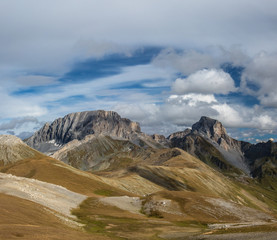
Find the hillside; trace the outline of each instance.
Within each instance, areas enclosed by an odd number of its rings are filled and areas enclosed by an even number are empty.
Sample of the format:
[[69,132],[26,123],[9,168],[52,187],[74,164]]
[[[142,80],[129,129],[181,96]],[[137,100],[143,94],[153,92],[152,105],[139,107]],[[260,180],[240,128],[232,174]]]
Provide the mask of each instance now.
[[18,138],[14,136],[10,135],[0,135],[0,166],[4,166],[24,159],[40,157],[42,154],[26,145],[25,143]]
[[[84,172],[52,158],[45,156],[41,158],[26,159],[1,168],[1,172],[10,173],[18,176],[22,176],[56,184],[65,187],[69,190],[89,196],[73,213],[85,225],[85,229],[94,236],[102,235],[113,239],[119,236],[123,236],[128,239],[132,239],[133,232],[140,232],[135,239],[151,239],[154,235],[161,236],[167,236],[168,232],[177,234],[199,234],[204,231],[211,231],[207,224],[212,224],[215,233],[223,225],[229,224],[231,229],[235,226],[245,227],[245,221],[251,227],[258,225],[265,226],[274,219],[274,211],[271,206],[277,203],[268,192],[258,190],[255,194],[251,193],[251,187],[255,187],[254,183],[248,182],[247,187],[242,183],[235,182],[227,178],[198,159],[179,149],[155,149],[149,152],[149,148],[144,152],[140,152],[133,161],[122,164],[122,158],[110,156],[113,161],[107,168],[93,169],[95,175],[88,172]],[[113,141],[108,137],[104,137],[100,143],[105,145],[109,143],[116,143],[122,147],[119,140]],[[94,138],[80,141],[78,147],[88,144],[94,144]],[[115,155],[125,152],[120,148],[115,148]],[[101,153],[97,152],[95,157],[99,157]],[[263,193],[263,200],[259,199]],[[126,232],[126,228],[133,229]],[[131,143],[126,142],[129,148]],[[96,138],[98,145],[100,139]],[[154,216],[155,222],[151,223]],[[159,230],[163,225],[163,231]]]

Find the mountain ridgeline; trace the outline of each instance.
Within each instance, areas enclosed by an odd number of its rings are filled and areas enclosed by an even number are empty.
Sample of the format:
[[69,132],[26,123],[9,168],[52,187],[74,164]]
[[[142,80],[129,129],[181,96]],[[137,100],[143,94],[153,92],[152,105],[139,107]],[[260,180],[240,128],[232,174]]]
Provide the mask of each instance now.
[[42,152],[49,154],[54,154],[53,156],[79,169],[95,171],[110,169],[114,166],[127,165],[139,161],[150,161],[149,159],[157,153],[157,149],[179,148],[191,154],[210,166],[219,171],[229,175],[250,175],[256,178],[270,188],[277,189],[276,181],[277,177],[277,143],[272,142],[253,144],[247,142],[239,141],[230,137],[223,126],[219,121],[207,117],[203,117],[189,129],[171,134],[167,138],[157,134],[150,136],[142,132],[138,123],[125,118],[121,118],[116,112],[99,110],[97,111],[92,111],[73,113],[67,115],[63,118],[56,119],[54,122],[46,124],[30,138],[25,141],[28,145]]
[[122,138],[126,139],[131,138],[134,133],[140,133],[140,127],[138,123],[130,121],[131,120],[125,118],[121,118],[116,112],[98,110],[100,111],[90,111],[73,113],[69,114],[62,118],[59,118],[52,122],[51,124],[47,123],[38,131],[34,135],[27,139],[26,143],[30,146],[42,152],[53,152],[57,150],[67,143],[75,139],[80,140],[91,134],[96,135],[102,134],[117,138]]

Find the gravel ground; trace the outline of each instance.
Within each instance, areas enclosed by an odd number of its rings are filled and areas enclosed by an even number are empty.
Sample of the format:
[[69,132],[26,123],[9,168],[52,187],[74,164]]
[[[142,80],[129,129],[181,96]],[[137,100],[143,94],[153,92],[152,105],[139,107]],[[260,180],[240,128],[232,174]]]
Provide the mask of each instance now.
[[29,200],[35,202],[55,211],[67,217],[73,217],[71,214],[71,209],[76,208],[81,202],[87,198],[86,196],[70,191],[63,187],[53,184],[46,183],[38,180],[21,177],[17,177],[9,174],[0,173],[0,192],[5,194],[14,196]]
[[118,197],[109,197],[101,198],[99,201],[103,203],[115,206],[123,210],[126,210],[133,213],[143,215],[140,213],[141,207],[141,202],[140,198],[136,197],[120,196]]

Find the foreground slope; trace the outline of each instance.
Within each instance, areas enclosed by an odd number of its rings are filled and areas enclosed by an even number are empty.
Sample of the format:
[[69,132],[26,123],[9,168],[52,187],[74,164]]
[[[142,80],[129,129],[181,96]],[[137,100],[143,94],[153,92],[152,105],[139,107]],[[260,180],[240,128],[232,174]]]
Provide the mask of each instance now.
[[80,229],[75,229],[64,224],[61,220],[51,213],[42,208],[39,204],[13,196],[9,196],[5,194],[0,193],[0,239],[22,239],[26,240],[39,239],[78,239],[82,240],[103,239],[109,239],[101,236],[94,237],[90,234],[86,233]]

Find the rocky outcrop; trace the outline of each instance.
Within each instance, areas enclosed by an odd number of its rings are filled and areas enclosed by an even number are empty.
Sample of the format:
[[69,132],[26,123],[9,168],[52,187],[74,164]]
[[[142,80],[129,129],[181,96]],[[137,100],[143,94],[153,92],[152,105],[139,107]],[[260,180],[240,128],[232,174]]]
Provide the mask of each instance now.
[[11,164],[23,159],[35,157],[39,153],[32,149],[28,146],[20,139],[15,136],[11,135],[0,135],[0,166]]
[[154,134],[152,136],[151,134],[152,139],[156,142],[162,144],[164,146],[168,146],[169,144],[168,138],[167,140],[164,135]]
[[112,111],[107,111],[99,110],[97,111],[90,111],[73,113],[69,114],[62,118],[58,118],[53,122],[51,124],[47,123],[38,131],[31,137],[26,140],[26,143],[30,146],[42,152],[53,152],[59,149],[64,145],[69,142],[75,139],[80,140],[86,138],[84,137],[91,134],[96,135],[106,135],[117,138],[126,139],[130,139],[134,134],[139,134],[141,130],[139,124],[130,120],[125,118],[121,118],[120,115]]
[[226,130],[223,126],[222,123],[214,119],[212,119],[208,117],[203,116],[198,122],[192,125],[192,133],[197,134],[204,137],[204,138],[208,139],[214,143],[218,144],[220,147],[227,151],[235,148],[238,151],[240,151],[240,142],[232,138],[227,134]]

